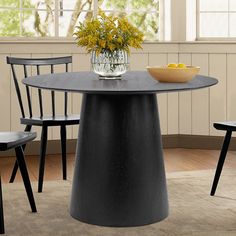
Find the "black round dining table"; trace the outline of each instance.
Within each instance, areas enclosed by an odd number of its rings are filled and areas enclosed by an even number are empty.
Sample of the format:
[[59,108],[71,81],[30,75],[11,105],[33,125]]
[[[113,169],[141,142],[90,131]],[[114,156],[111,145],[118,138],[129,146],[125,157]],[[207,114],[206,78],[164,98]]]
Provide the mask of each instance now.
[[70,206],[70,212],[71,216],[83,222],[103,226],[125,227],[145,225],[160,221],[168,216],[168,201],[161,134],[156,94],[161,93],[190,90],[204,88],[217,84],[217,79],[206,76],[198,75],[188,82],[184,83],[161,83],[155,80],[145,71],[129,71],[118,80],[100,80],[97,75],[92,72],[79,72],[50,74],[31,77],[23,79],[24,84],[33,87],[58,91],[83,93],[80,125],[78,137]]

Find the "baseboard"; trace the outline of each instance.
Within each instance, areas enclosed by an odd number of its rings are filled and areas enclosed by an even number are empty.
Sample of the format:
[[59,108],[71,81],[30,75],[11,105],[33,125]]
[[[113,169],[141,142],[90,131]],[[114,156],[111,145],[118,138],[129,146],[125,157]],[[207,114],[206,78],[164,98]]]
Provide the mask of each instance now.
[[[221,149],[222,144],[223,140],[223,137],[219,136],[212,136],[190,135],[164,135],[162,136],[163,142],[163,147],[166,148],[181,148],[204,149]],[[60,147],[60,140],[49,140],[47,146],[47,154],[57,154],[61,152]],[[26,155],[37,155],[39,154],[40,146],[40,141],[33,141],[35,142],[30,142],[27,146],[25,151]],[[76,149],[76,140],[74,139],[72,140],[67,140],[67,153],[74,153]],[[231,141],[230,145],[229,150],[236,150],[236,138],[232,138]],[[4,152],[0,152],[0,156],[14,156],[14,150]]]
[[[163,147],[166,148],[179,148],[200,149],[206,149],[217,150],[221,149],[222,144],[224,137],[220,136],[214,136],[194,135],[164,135],[162,136],[163,142]],[[236,138],[232,137],[231,140],[230,147],[229,145],[229,150],[236,150]]]
[[[29,143],[26,145],[25,154],[28,155],[39,155],[40,145],[40,141],[37,140]],[[57,154],[61,153],[60,144],[60,140],[49,140],[47,143],[47,154]],[[72,140],[67,140],[67,153],[74,153],[76,149],[76,140],[74,139],[70,139]],[[0,156],[15,156],[14,150],[8,150],[10,151],[0,152]]]

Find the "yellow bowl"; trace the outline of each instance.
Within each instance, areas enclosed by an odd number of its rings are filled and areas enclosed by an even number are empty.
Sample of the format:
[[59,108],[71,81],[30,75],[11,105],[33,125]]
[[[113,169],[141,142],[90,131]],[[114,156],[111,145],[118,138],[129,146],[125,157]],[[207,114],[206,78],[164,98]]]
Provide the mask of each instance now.
[[171,68],[166,66],[158,67],[160,66],[149,67],[148,65],[147,69],[148,71],[154,79],[159,81],[160,82],[173,82],[171,83],[182,82],[180,83],[186,82],[190,80],[196,75],[199,73],[200,67],[190,66],[186,66],[186,68]]

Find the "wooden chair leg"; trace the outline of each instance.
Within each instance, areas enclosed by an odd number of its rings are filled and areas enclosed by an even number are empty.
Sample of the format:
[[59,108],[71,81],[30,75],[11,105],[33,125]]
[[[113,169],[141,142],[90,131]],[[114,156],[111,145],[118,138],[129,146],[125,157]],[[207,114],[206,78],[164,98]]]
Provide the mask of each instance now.
[[23,148],[20,146],[15,148],[15,151],[18,164],[22,177],[25,188],[28,198],[31,208],[32,212],[37,212],[36,206],[34,198],[30,181],[26,165],[24,155]]
[[44,173],[45,163],[46,150],[47,144],[47,136],[48,128],[47,126],[43,126],[42,128],[41,137],[41,141],[40,154],[39,167],[39,171],[38,188],[38,192],[42,192],[43,186]]
[[13,183],[15,179],[18,169],[18,164],[16,159],[14,165],[12,172],[9,183]]
[[[16,160],[13,168],[9,183],[13,183],[15,179],[18,169],[18,165],[17,160]],[[24,131],[26,132],[30,132],[32,127],[31,125],[27,125]],[[23,145],[23,150],[25,150],[26,145],[27,144]]]
[[62,160],[62,164],[63,176],[63,180],[66,180],[67,178],[67,168],[66,153],[66,126],[62,125],[64,126],[61,126],[60,132],[61,136],[61,146]]
[[1,176],[0,179],[0,234],[4,234],[5,233],[4,220],[3,205],[2,195],[2,191]]
[[227,131],[225,136],[223,144],[220,155],[217,166],[214,179],[212,186],[211,192],[210,195],[213,196],[214,196],[220,177],[224,163],[228,149],[230,143],[232,132],[233,131]]

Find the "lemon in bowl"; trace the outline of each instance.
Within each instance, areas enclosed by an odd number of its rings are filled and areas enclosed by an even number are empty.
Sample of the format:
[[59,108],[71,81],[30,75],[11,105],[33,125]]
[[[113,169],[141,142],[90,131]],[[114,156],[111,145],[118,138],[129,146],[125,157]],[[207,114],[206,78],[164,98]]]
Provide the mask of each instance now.
[[167,67],[172,68],[177,68],[178,66],[179,65],[175,63],[171,63],[167,65]]
[[200,69],[200,67],[194,66],[190,66],[186,65],[183,63],[175,64],[177,63],[171,63],[166,66],[154,66],[152,67],[148,66],[147,69],[150,74],[154,79],[160,81],[158,82],[163,82],[182,83],[186,82],[190,80],[196,75],[199,73]]

